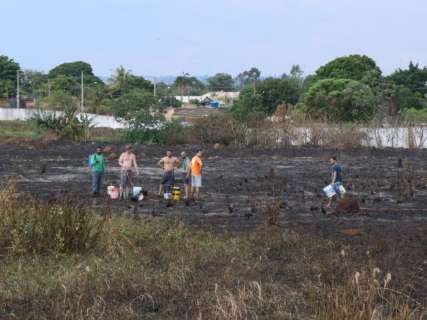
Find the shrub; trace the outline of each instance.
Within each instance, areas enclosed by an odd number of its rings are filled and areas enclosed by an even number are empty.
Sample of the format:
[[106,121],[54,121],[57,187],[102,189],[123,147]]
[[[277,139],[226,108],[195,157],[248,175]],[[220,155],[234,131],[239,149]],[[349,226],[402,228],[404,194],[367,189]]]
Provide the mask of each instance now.
[[357,125],[349,124],[346,124],[335,127],[329,127],[325,132],[325,137],[324,135],[325,142],[324,144],[330,147],[341,149],[348,149],[357,148],[361,147],[365,145],[369,142],[368,134],[360,129]]
[[9,184],[0,191],[0,249],[9,251],[11,255],[18,255],[26,253],[40,253],[53,252],[60,253],[83,252],[93,249],[97,247],[103,230],[105,219],[100,220],[94,215],[92,211],[83,205],[77,204],[73,199],[47,204],[43,204],[37,201],[33,200],[22,201],[16,198],[16,189],[13,184]]
[[179,144],[188,144],[195,143],[199,142],[195,140],[192,133],[192,128],[184,126],[176,121],[171,122],[159,123],[159,127],[154,129],[147,130],[131,129],[124,130],[124,133],[121,139],[127,142],[137,143],[156,144],[174,145]]
[[90,131],[93,127],[91,119],[86,115],[77,115],[76,109],[67,107],[63,113],[45,112],[39,112],[29,119],[29,122],[39,128],[51,130],[55,132],[60,137],[75,140],[88,139],[89,137]]
[[427,109],[420,109],[410,108],[406,110],[404,115],[406,120],[416,123],[426,123],[427,121]]
[[218,115],[210,115],[209,117],[198,120],[194,125],[193,130],[193,134],[196,140],[201,144],[211,144],[218,143],[226,145],[234,144],[237,145],[245,144],[246,136],[246,125],[235,120],[227,114],[220,114]]

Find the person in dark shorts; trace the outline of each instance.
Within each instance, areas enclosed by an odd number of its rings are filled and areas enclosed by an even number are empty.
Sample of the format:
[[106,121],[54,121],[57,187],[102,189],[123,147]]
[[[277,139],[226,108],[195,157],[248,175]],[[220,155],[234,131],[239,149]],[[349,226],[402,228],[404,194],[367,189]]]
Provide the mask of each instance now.
[[180,160],[180,164],[178,168],[180,175],[182,175],[182,179],[184,186],[185,195],[184,198],[185,200],[189,199],[190,188],[191,184],[191,161],[189,157],[187,156],[186,152],[182,152],[181,155]]
[[119,159],[119,165],[121,169],[120,182],[120,199],[127,199],[129,195],[130,189],[133,186],[132,179],[134,172],[137,176],[139,173],[139,169],[136,161],[136,157],[134,153],[133,154],[133,149],[131,145],[127,145],[125,152],[122,153]]
[[163,174],[160,185],[159,190],[159,196],[161,196],[165,190],[169,193],[171,192],[171,188],[173,187],[175,178],[174,172],[175,168],[179,167],[180,162],[177,158],[172,156],[172,152],[167,150],[166,155],[166,156],[162,158],[159,162],[159,166],[163,169]]

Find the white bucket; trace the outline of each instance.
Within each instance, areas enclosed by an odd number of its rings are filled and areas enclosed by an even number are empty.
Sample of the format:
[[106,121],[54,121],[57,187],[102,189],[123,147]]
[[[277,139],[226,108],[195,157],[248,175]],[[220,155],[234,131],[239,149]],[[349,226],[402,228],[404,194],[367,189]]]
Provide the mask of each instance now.
[[[336,195],[335,189],[334,189],[333,185],[329,185],[324,188],[323,187],[323,191],[328,198],[331,198]],[[339,188],[341,195],[342,195],[346,193],[346,190],[341,184]]]
[[140,192],[141,194],[142,188],[143,187],[136,187],[134,186],[132,190],[132,196],[135,197],[139,196]]
[[323,187],[323,191],[328,198],[331,198],[336,195],[336,193],[332,185],[329,185],[324,188]]
[[169,200],[171,197],[171,193],[164,193],[164,198],[165,200]]
[[107,193],[110,197],[112,199],[118,199],[119,197],[120,191],[119,193],[119,188],[118,188],[114,186],[108,186],[107,189]]

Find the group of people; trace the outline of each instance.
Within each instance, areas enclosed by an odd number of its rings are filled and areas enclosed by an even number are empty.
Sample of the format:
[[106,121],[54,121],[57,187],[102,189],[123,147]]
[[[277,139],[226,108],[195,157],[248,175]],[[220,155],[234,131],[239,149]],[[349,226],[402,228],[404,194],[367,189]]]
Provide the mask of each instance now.
[[[203,152],[199,149],[194,157],[190,159],[185,152],[181,153],[180,157],[174,157],[171,151],[167,151],[166,154],[158,163],[163,172],[160,183],[158,195],[162,196],[164,192],[169,193],[175,184],[177,172],[184,187],[184,199],[200,199],[200,190],[202,183]],[[128,145],[125,150],[120,156],[118,162],[121,169],[120,180],[120,199],[127,199],[130,191],[133,185],[133,175],[139,175],[139,169],[132,146]],[[89,163],[92,173],[92,194],[97,197],[100,193],[102,178],[105,168],[105,160],[102,147],[97,147],[96,152],[90,156]],[[335,197],[330,197],[327,206],[330,207],[334,198],[340,199],[342,196],[342,169],[334,155],[330,160],[331,185],[335,193]]]
[[[162,196],[165,191],[165,193],[170,193],[176,182],[176,173],[178,173],[184,186],[184,199],[200,199],[200,190],[202,183],[203,154],[202,150],[198,150],[194,157],[190,160],[185,151],[181,153],[180,157],[174,157],[171,151],[167,151],[165,156],[158,163],[163,172],[161,179],[158,196]],[[127,199],[133,185],[133,177],[140,174],[140,172],[133,149],[132,145],[127,145],[124,152],[119,157],[118,162],[120,169],[120,191],[119,195],[120,199]],[[92,178],[92,195],[97,196],[101,193],[102,179],[105,169],[105,159],[102,146],[98,146],[95,153],[89,157],[89,166],[91,170]]]

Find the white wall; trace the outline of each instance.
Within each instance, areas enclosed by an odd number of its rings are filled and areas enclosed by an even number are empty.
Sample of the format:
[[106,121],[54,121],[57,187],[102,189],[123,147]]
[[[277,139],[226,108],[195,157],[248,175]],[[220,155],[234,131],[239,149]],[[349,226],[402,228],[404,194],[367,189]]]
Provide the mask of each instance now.
[[[25,120],[30,118],[39,111],[35,109],[24,109],[4,108],[0,108],[0,120],[4,121]],[[88,115],[92,120],[93,125],[96,127],[105,127],[114,129],[123,128],[126,126],[122,123],[118,122],[114,117],[110,116],[98,115],[86,113],[82,113],[85,115]],[[56,112],[54,113],[60,114],[60,112],[50,111],[44,111],[50,113]]]

